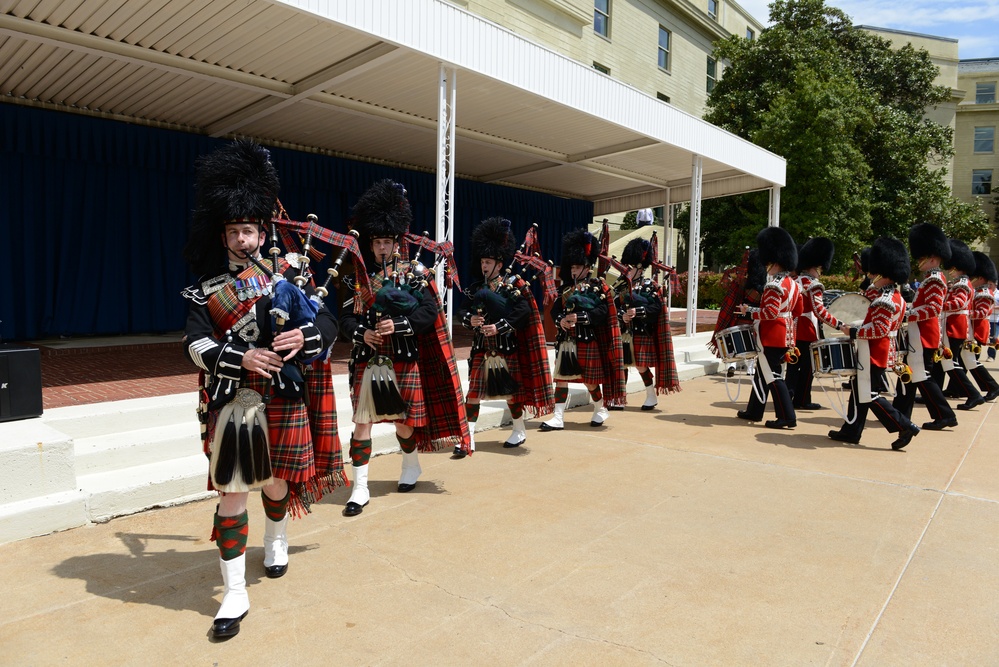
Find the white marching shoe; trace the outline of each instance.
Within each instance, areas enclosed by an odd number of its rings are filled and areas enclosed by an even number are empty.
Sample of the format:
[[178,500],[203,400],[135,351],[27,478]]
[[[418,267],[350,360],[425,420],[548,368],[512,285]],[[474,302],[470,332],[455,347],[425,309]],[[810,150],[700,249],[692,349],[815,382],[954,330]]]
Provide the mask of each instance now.
[[360,466],[352,466],[353,476],[353,486],[351,495],[342,512],[343,515],[349,517],[358,515],[369,502],[370,497],[368,489],[368,463]]
[[542,423],[539,430],[544,432],[562,430],[564,429],[564,419],[563,421],[564,412],[568,403],[568,397],[564,403],[556,404],[553,415],[550,419]]
[[[470,452],[475,452],[475,440],[474,435],[476,422],[468,422],[470,437]],[[462,449],[460,445],[455,445],[451,458],[458,459],[464,458],[469,453]]]
[[415,487],[416,482],[421,474],[422,470],[418,458],[418,452],[415,450],[409,453],[403,452],[403,462],[398,487],[398,491],[401,493],[412,491]]
[[510,436],[504,444],[503,448],[512,448],[520,446],[526,442],[526,426],[523,418],[512,419],[512,431]]
[[608,411],[604,404],[603,399],[595,402],[590,424],[593,427],[599,427],[605,422],[609,415]]
[[645,400],[641,407],[641,409],[646,411],[655,409],[658,405],[658,398],[654,384],[646,387],[646,393],[647,395]]
[[219,557],[224,586],[224,593],[222,602],[219,610],[215,617],[212,628],[212,637],[217,638],[226,638],[234,636],[239,632],[240,621],[247,615],[249,608],[249,599],[246,591],[245,572],[245,553],[236,558],[226,561]]
[[289,558],[288,553],[288,542],[286,532],[288,520],[288,513],[279,521],[275,521],[265,518],[264,546],[264,563],[265,573],[268,578],[278,578],[284,575],[288,568]]

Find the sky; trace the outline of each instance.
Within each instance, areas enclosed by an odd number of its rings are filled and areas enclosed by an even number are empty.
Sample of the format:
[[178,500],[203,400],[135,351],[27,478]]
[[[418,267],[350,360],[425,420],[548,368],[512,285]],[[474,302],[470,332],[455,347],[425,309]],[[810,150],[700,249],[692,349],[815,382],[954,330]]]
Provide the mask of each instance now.
[[[999,57],[999,0],[909,0],[901,2],[878,2],[874,0],[826,0],[826,4],[841,9],[850,17],[854,25],[866,25],[950,38],[959,39],[959,59],[977,58]],[[769,17],[768,0],[737,0],[742,7],[766,26]]]

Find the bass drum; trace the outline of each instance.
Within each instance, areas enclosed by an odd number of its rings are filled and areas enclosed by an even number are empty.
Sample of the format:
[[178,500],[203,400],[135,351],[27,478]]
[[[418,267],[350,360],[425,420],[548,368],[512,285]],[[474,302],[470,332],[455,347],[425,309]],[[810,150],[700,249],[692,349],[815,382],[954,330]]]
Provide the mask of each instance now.
[[[831,299],[826,309],[839,321],[857,327],[861,326],[865,318],[871,302],[863,294],[850,292],[840,294]],[[832,338],[845,336],[842,332],[837,329],[822,325],[823,338]]]

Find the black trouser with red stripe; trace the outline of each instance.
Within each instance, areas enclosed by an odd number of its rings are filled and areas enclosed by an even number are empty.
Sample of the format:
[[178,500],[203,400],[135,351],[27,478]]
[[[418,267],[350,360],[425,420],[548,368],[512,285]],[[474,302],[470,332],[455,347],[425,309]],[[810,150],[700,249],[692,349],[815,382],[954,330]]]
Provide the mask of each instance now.
[[[901,380],[897,383],[896,396],[892,404],[905,417],[911,419],[916,390],[918,388],[923,397],[925,406],[933,420],[946,419],[954,419],[956,415],[944,396],[941,387],[931,379],[927,379],[904,388]],[[923,362],[926,369],[934,369],[934,350],[923,349]]]
[[[961,351],[965,342],[960,339],[947,337],[951,352],[954,368],[946,373],[950,379],[947,388],[948,393],[953,391],[955,395],[977,401],[983,397],[969,379],[961,359]],[[943,372],[942,365],[934,368],[934,378],[941,387],[943,386]]]
[[[756,388],[751,393],[746,409],[751,421],[762,421],[765,409],[765,403],[772,387],[775,413],[778,419],[792,422],[796,421],[796,416],[788,389],[784,379],[780,378],[769,384],[764,381],[761,365],[758,360],[752,382]],[[763,352],[772,371],[779,375],[782,369],[786,347],[768,347],[764,346]],[[762,398],[762,403],[758,397],[757,392]]]
[[[857,377],[851,378],[851,391],[847,419],[854,423],[845,423],[841,429],[841,433],[850,437],[859,440],[864,429],[867,414],[869,409],[873,411],[878,420],[890,434],[906,430],[913,426],[911,421],[883,397],[879,396],[869,403],[861,403],[857,400],[859,395]],[[881,391],[887,389],[886,369],[878,367],[872,364],[870,370],[872,391]]]

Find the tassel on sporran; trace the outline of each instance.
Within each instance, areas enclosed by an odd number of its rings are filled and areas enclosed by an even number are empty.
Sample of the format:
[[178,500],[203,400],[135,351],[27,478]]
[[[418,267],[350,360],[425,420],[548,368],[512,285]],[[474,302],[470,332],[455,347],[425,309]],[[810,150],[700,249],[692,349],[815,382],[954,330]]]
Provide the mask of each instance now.
[[512,398],[517,389],[517,383],[510,372],[505,358],[493,350],[487,354],[484,361],[486,374],[486,389],[485,398],[506,400]]
[[268,439],[268,427],[261,394],[250,389],[239,389],[233,399],[220,410],[216,424],[215,434],[211,447],[210,469],[213,486],[219,491],[229,493],[244,492],[267,485],[272,479]]
[[363,374],[354,417],[355,423],[371,423],[402,420],[406,418],[406,405],[399,390],[391,358],[381,355],[369,361]]
[[633,336],[632,332],[628,331],[621,334],[623,353],[623,362],[625,366],[634,366],[634,359]]
[[568,339],[561,343],[556,354],[555,372],[553,375],[555,380],[572,381],[578,380],[582,378],[582,368],[579,363],[576,342],[572,339]]

